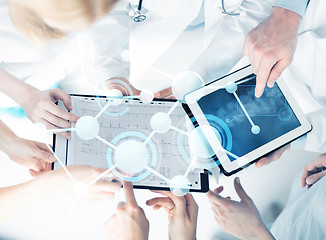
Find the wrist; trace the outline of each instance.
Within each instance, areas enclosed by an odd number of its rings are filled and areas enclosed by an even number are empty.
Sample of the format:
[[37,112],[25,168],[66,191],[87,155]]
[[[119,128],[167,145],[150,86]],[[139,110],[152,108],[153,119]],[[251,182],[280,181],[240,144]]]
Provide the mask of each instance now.
[[18,97],[17,100],[15,100],[25,111],[26,109],[26,107],[31,103],[33,99],[40,90],[34,87],[29,85],[29,84],[24,83],[21,89],[24,93],[24,97]]
[[299,28],[298,27],[301,20],[301,15],[295,12],[281,7],[275,6],[272,9],[272,14],[271,12],[270,18],[275,19],[276,22],[277,20],[277,24],[282,24],[282,22],[286,22],[289,23],[295,27]]
[[255,235],[252,239],[253,240],[258,240],[262,239],[267,240],[275,240],[275,239],[271,233],[268,229],[263,223],[262,225],[258,227]]

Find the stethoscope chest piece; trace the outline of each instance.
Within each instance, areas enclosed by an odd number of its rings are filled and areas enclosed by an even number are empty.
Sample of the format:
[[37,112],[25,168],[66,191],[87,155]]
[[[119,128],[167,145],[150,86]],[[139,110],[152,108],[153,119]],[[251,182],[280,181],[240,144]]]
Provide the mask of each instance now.
[[129,16],[133,18],[134,22],[143,22],[146,18],[146,14],[148,11],[146,8],[142,7],[141,10],[139,10],[139,6],[131,6],[131,10],[129,12]]

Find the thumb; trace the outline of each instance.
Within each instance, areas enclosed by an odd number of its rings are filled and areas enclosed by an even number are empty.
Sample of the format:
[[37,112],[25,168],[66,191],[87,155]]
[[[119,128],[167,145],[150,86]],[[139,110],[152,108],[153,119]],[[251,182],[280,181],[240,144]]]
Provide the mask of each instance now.
[[55,99],[60,100],[64,103],[64,105],[68,110],[72,110],[72,104],[70,95],[66,93],[60,89],[54,89],[53,91],[52,89],[52,94]]
[[234,186],[237,194],[241,200],[242,201],[248,201],[250,198],[245,191],[242,186],[240,182],[239,176],[238,178],[237,176],[234,180]]
[[44,161],[44,162],[51,163],[55,162],[56,160],[55,156],[42,144],[38,143],[36,143],[36,144],[38,148],[34,153],[35,155],[34,157],[38,158]]

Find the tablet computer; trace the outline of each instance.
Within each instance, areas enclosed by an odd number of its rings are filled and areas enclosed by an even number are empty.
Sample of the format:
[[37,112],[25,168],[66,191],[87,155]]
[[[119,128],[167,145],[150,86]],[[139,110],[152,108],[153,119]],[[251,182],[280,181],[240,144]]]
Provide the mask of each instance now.
[[212,158],[219,166],[225,175],[229,176],[237,172],[253,163],[266,154],[283,146],[310,131],[312,127],[304,115],[282,78],[278,79],[273,88],[266,88],[262,97],[256,98],[254,94],[256,83],[256,76],[252,71],[252,67],[249,65],[212,82],[186,95],[184,99],[186,103],[184,108],[190,117],[194,120],[195,126],[201,128],[201,131],[209,144],[213,154]]
[[[189,187],[191,192],[206,192],[209,190],[208,175],[208,170],[194,171],[190,168],[191,156],[188,149],[186,130],[186,123],[187,117],[180,103],[175,100],[154,99],[152,103],[143,103],[138,99],[127,97],[120,99],[111,98],[103,96],[72,95],[73,113],[81,117],[86,116],[96,117],[99,124],[99,131],[96,138],[89,140],[81,139],[76,131],[72,131],[70,140],[63,139],[62,137],[56,135],[54,139],[54,149],[57,155],[65,165],[88,165],[101,168],[111,168],[114,175],[132,182],[135,188],[157,190],[170,190],[172,180],[184,175],[189,181]],[[146,165],[139,169],[132,176],[124,173],[119,167],[129,169],[131,166],[123,166],[119,162],[118,156],[130,152],[131,156],[135,158],[135,162],[130,165],[135,166],[144,160],[135,155],[135,146],[128,146],[131,140],[136,144],[136,153],[138,148],[137,144],[142,143],[146,152],[142,157],[146,158]],[[154,115],[161,112],[168,113],[171,119],[170,128],[161,133],[153,131],[151,123]],[[57,161],[53,166],[53,170],[61,167]],[[119,104],[107,104],[111,101],[119,101]],[[76,128],[77,124],[73,124],[72,128]]]

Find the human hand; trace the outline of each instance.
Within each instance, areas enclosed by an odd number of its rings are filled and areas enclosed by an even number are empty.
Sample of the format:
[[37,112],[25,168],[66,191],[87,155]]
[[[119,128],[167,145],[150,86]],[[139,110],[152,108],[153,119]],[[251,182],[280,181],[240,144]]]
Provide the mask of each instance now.
[[280,159],[280,158],[286,150],[289,150],[291,146],[290,142],[289,144],[286,145],[280,148],[269,153],[263,157],[258,160],[255,164],[257,168],[261,168],[261,167],[269,165],[272,162]]
[[159,197],[151,199],[146,202],[147,205],[152,206],[154,210],[160,209],[162,206],[168,214],[169,222],[169,235],[170,239],[175,240],[189,240],[196,239],[196,232],[198,212],[198,207],[192,195],[188,194],[184,196],[176,196],[172,193],[168,191],[157,191],[166,197]]
[[223,190],[222,186],[217,188],[213,191],[208,191],[207,196],[211,204],[214,215],[216,220],[222,228],[225,231],[241,239],[274,239],[273,237],[264,224],[256,207],[254,203],[241,186],[240,180],[237,176],[234,181],[234,187],[237,193],[240,198],[240,202],[231,200],[230,198],[224,198],[219,195]]
[[247,34],[244,44],[244,55],[249,57],[254,72],[257,76],[256,83],[255,96],[259,97],[263,94],[266,83],[270,89],[285,69],[292,61],[296,47],[298,27],[301,19],[300,15],[292,11],[280,7],[274,6],[270,16]]
[[[76,122],[79,118],[79,117],[70,113],[65,111],[55,104],[59,100],[63,101],[64,105],[67,110],[72,110],[72,106],[71,99],[70,95],[66,93],[59,89],[53,89],[49,90],[41,91],[37,89],[33,89],[28,98],[22,106],[28,118],[34,122],[34,123],[39,122],[45,125],[49,129],[71,128],[71,123],[67,121]],[[70,138],[71,134],[67,132],[57,133],[65,138]]]
[[5,144],[4,145],[4,152],[8,155],[10,159],[19,164],[30,169],[30,174],[33,176],[39,175],[51,170],[51,163],[55,162],[56,159],[49,150],[45,144],[21,138],[15,136],[15,137]]
[[303,171],[303,173],[301,179],[301,187],[305,187],[307,184],[307,189],[309,189],[309,188],[323,177],[326,175],[326,154],[322,154],[315,160],[306,165]]
[[138,206],[137,202],[134,195],[132,183],[124,181],[123,184],[126,198],[126,202],[120,202],[117,207],[117,213],[112,216],[104,225],[104,229],[107,239],[130,240],[147,240],[149,232],[149,223],[144,212],[142,208]]
[[121,182],[113,182],[105,180],[99,180],[92,184],[89,184],[98,177],[108,169],[96,168],[88,166],[68,166],[66,167],[70,174],[75,179],[76,183],[70,178],[63,168],[53,171],[48,172],[44,174],[37,178],[43,185],[44,190],[51,199],[59,197],[63,197],[74,198],[78,197],[80,200],[89,202],[98,201],[106,199],[111,199],[114,197],[115,193],[119,191],[121,187]]
[[[141,91],[135,88],[127,79],[120,77],[116,77],[107,80],[103,83],[104,87],[108,89],[109,90],[117,89],[118,90],[124,95],[122,96],[136,96],[140,95]],[[171,86],[154,94],[154,98],[165,98],[174,99]],[[119,85],[112,81],[113,79],[117,79],[125,83],[123,84],[127,86],[131,89],[129,91],[121,84]]]

